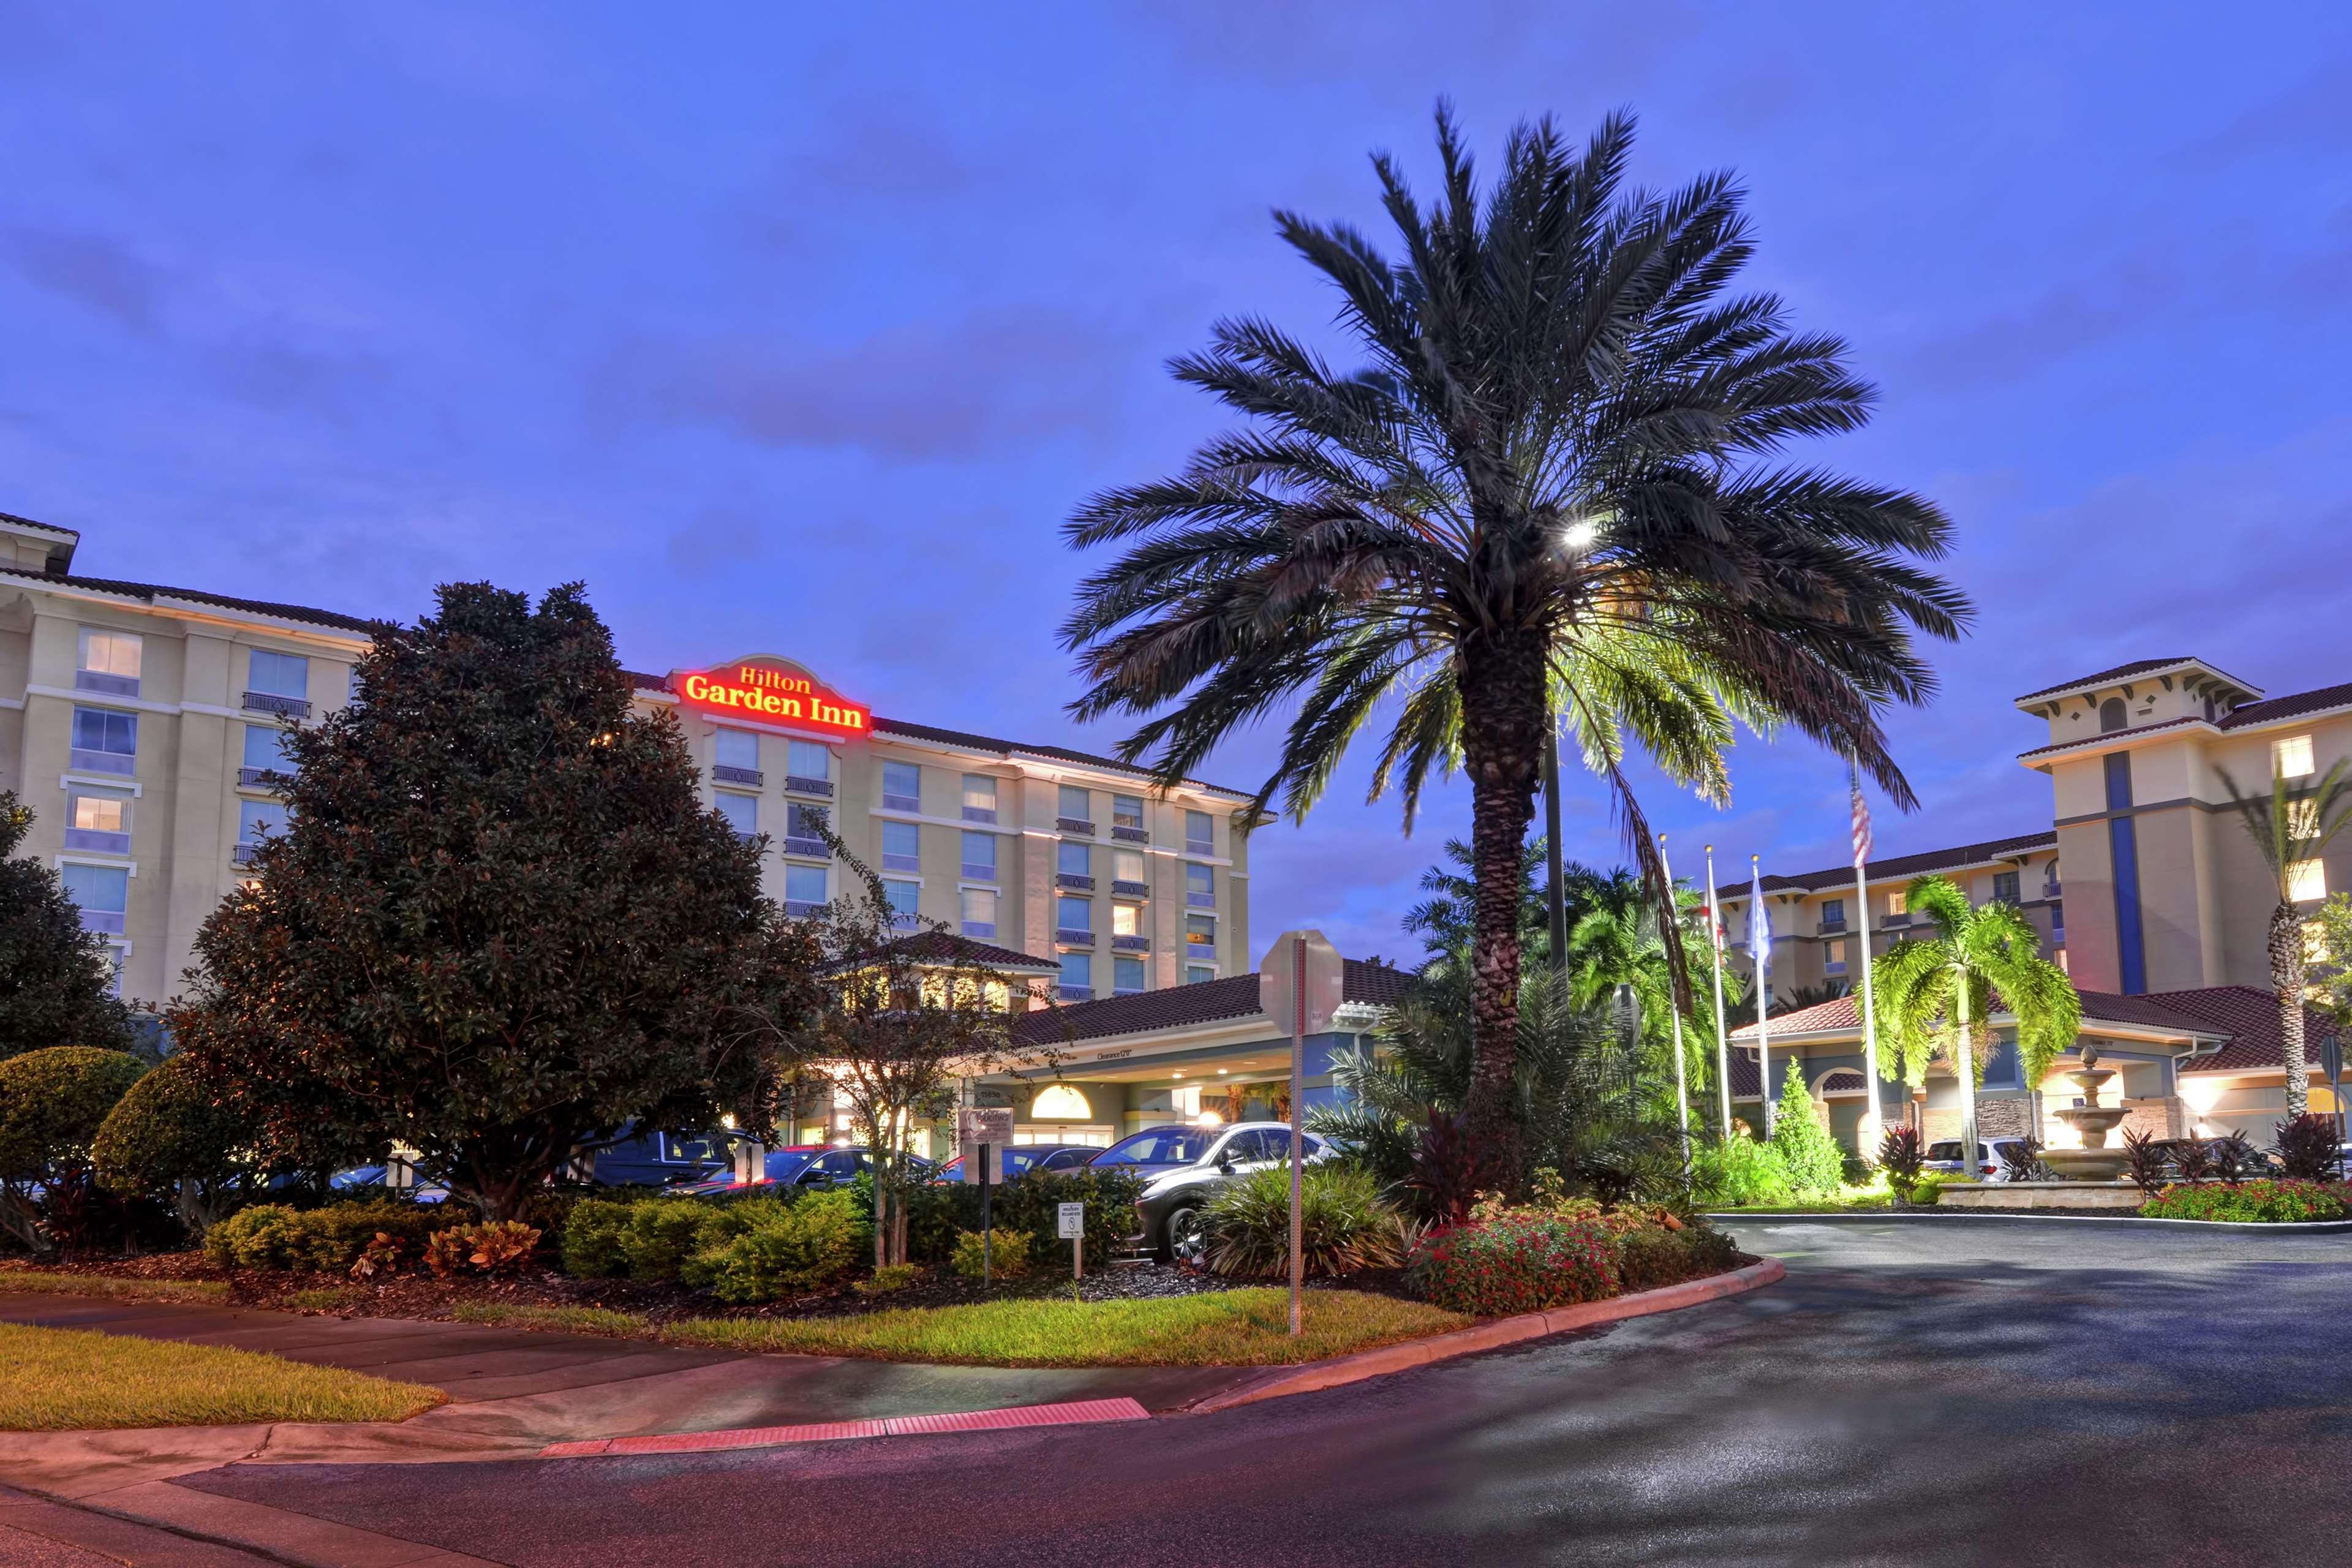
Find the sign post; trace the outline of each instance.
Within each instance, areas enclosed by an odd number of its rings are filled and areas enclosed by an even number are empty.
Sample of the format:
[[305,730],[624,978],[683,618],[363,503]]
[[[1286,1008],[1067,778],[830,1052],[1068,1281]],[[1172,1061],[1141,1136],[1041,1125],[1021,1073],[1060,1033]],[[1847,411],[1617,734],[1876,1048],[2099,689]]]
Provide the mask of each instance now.
[[989,1283],[992,1271],[991,1245],[991,1191],[1002,1148],[1011,1142],[1014,1112],[1010,1108],[960,1108],[957,1117],[959,1152],[963,1160],[962,1175],[963,1183],[980,1184],[982,1195],[983,1285]]
[[1302,1199],[1303,1195],[1305,1037],[1328,1030],[1344,1000],[1344,963],[1335,947],[1318,931],[1288,931],[1276,939],[1261,965],[1260,1009],[1292,1034],[1289,1109],[1291,1164],[1289,1229],[1290,1331],[1294,1338],[1302,1332],[1303,1250]]
[[1085,1215],[1084,1202],[1064,1202],[1057,1205],[1057,1236],[1061,1238],[1070,1240],[1073,1246],[1073,1281],[1081,1280],[1083,1274],[1083,1247]]

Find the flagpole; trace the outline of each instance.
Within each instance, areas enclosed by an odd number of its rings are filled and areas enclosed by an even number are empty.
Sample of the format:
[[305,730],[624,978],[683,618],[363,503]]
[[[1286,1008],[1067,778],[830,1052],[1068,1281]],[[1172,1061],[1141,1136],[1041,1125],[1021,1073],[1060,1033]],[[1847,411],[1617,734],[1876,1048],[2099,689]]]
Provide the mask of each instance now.
[[1769,920],[1764,907],[1760,880],[1760,856],[1751,855],[1750,942],[1757,997],[1759,1059],[1759,1076],[1764,1138],[1769,1142],[1774,1131],[1775,1101],[1769,1079],[1769,994],[1767,971],[1770,941]]
[[[1689,1111],[1681,1014],[1669,975],[1668,1000],[1673,1020],[1673,1046],[1677,1103],[1677,1127],[1683,1172],[1687,1187],[1692,1170],[1689,1126]],[[1680,921],[1678,898],[1665,851],[1666,834],[1657,835],[1662,872],[1669,896],[1670,917],[1679,931]]]
[[1860,790],[1858,766],[1849,763],[1853,815],[1853,839],[1857,919],[1861,967],[1861,1010],[1863,1021],[1867,1094],[1861,1154],[1865,1160],[1874,1159],[1885,1135],[1875,1037],[1870,928],[1871,910],[1867,890],[1865,864],[1872,844],[1867,809]]
[[1723,948],[1721,918],[1712,862],[1712,844],[1705,846],[1707,884],[1707,915],[1718,1051],[1718,1079],[1722,1137],[1729,1139],[1732,1130],[1732,1104],[1727,1047],[1727,1033],[1725,1022],[1722,974]]

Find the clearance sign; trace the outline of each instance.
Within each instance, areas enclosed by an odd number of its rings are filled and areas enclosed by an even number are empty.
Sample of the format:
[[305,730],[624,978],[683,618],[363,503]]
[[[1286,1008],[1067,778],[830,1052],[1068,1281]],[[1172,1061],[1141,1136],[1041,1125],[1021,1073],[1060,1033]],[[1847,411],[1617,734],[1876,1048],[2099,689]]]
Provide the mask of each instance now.
[[803,671],[779,659],[760,657],[706,670],[672,673],[669,685],[684,705],[715,716],[738,717],[810,726],[848,734],[865,734],[871,730],[871,710],[822,688]]

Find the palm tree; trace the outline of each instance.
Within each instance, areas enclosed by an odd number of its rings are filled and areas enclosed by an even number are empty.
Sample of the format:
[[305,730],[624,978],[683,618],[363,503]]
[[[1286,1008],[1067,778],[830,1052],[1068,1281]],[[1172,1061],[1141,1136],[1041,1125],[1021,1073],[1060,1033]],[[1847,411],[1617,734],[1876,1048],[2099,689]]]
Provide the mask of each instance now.
[[1979,1035],[1990,1023],[1997,997],[2016,1019],[2018,1048],[2024,1082],[2036,1093],[2053,1059],[2073,1046],[2081,1024],[2081,1002],[2064,971],[2040,956],[2038,933],[2014,907],[1999,900],[1973,907],[1963,890],[1947,877],[1930,875],[1913,880],[1905,895],[1913,916],[1927,915],[1937,934],[1897,941],[1874,961],[1872,973],[1882,1076],[1921,1088],[1930,1058],[1941,1053],[1953,1066],[1961,1094],[1963,1150],[1970,1171],[1975,1169],[1978,1148],[1975,1092],[1984,1071]]
[[1392,260],[1356,229],[1278,212],[1277,232],[1339,290],[1341,323],[1361,363],[1346,370],[1263,319],[1222,321],[1211,347],[1171,366],[1251,422],[1203,444],[1181,474],[1096,495],[1065,526],[1073,546],[1122,545],[1121,558],[1086,578],[1061,632],[1089,685],[1072,712],[1145,718],[1119,748],[1171,781],[1192,773],[1234,731],[1296,701],[1283,752],[1257,797],[1302,816],[1322,795],[1350,742],[1384,705],[1394,711],[1370,793],[1400,784],[1408,831],[1430,775],[1464,769],[1472,787],[1475,1065],[1465,1113],[1474,1133],[1517,1165],[1511,1091],[1520,963],[1521,871],[1541,757],[1559,725],[1604,779],[1653,900],[1670,901],[1654,843],[1620,763],[1630,742],[1677,781],[1719,799],[1729,721],[1792,726],[1860,762],[1900,805],[1914,804],[1877,723],[1884,704],[1923,701],[1934,685],[1911,636],[1955,637],[1970,606],[1962,594],[1906,559],[1944,553],[1949,523],[1922,497],[1773,460],[1791,440],[1859,428],[1875,394],[1846,369],[1838,339],[1792,331],[1776,296],[1725,292],[1752,250],[1736,184],[1718,173],[1664,195],[1625,187],[1633,121],[1612,115],[1579,153],[1548,119],[1512,132],[1499,182],[1483,196],[1451,111],[1436,119],[1444,195],[1423,207],[1387,154],[1373,163],[1402,253]]
[[[1649,1079],[1663,1090],[1675,1071],[1673,1019],[1676,1011],[1672,969],[1654,910],[1626,877],[1625,897],[1592,909],[1574,923],[1570,935],[1568,973],[1570,1003],[1579,1007],[1596,1008],[1608,1002],[1620,986],[1629,987],[1636,1004]],[[1688,1102],[1704,1105],[1712,1095],[1715,1075],[1712,945],[1700,939],[1685,949],[1695,963],[1690,990],[1697,1006],[1681,1010],[1688,1037],[1684,1043]],[[1698,919],[1703,895],[1677,882],[1675,901],[1686,937]],[[1738,976],[1726,970],[1726,995],[1738,994]]]
[[2279,1010],[2287,1115],[2302,1117],[2308,1110],[2308,1072],[2304,1016],[2305,949],[2303,924],[2294,906],[2301,895],[2294,885],[2304,866],[2316,862],[2329,842],[2352,821],[2352,780],[2346,777],[2347,763],[2338,760],[2312,788],[2295,789],[2275,765],[2268,795],[2246,796],[2225,770],[2220,773],[2243,824],[2270,871],[2277,898],[2268,923],[2268,959]]
[[[1421,936],[1429,961],[1446,962],[1468,952],[1475,921],[1476,889],[1470,847],[1460,839],[1449,839],[1444,847],[1444,861],[1425,869],[1418,885],[1426,897],[1404,914],[1400,922],[1405,931]],[[1638,877],[1622,867],[1604,871],[1570,859],[1561,868],[1561,898],[1570,927],[1592,910],[1639,901],[1642,893]],[[1535,869],[1548,860],[1548,844],[1540,836],[1528,845],[1523,859],[1519,935],[1525,962],[1549,963],[1552,958],[1549,924],[1549,883],[1538,884]]]

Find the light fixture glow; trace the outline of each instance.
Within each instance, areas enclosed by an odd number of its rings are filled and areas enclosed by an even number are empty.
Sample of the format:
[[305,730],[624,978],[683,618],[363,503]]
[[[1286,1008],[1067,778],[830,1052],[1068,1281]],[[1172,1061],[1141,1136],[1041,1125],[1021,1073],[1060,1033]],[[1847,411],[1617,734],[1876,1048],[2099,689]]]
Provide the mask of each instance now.
[[1090,1104],[1080,1091],[1067,1085],[1052,1085],[1041,1091],[1034,1101],[1031,1113],[1033,1120],[1050,1121],[1088,1121],[1092,1120]]
[[2179,1090],[2181,1097],[2200,1118],[2215,1108],[2224,1090],[2225,1085],[2214,1080],[2184,1075],[2179,1079]]
[[1203,1110],[1193,1118],[1193,1125],[1204,1127],[1214,1127],[1223,1124],[1223,1118],[1214,1110]]
[[1225,1068],[1219,1068],[1217,1071],[1219,1076],[1224,1076],[1228,1074],[1229,1069]]
[[1585,516],[1567,524],[1560,530],[1559,537],[1562,546],[1571,552],[1580,552],[1591,549],[1598,541],[1601,530],[1598,521]]

